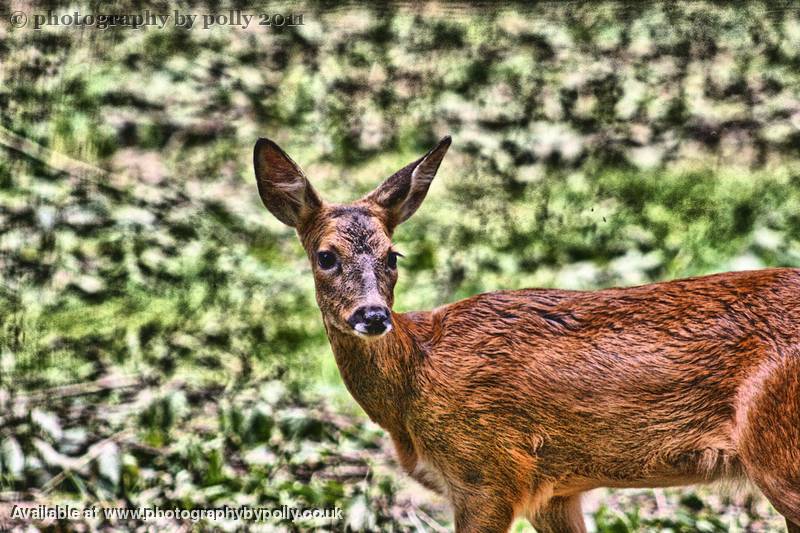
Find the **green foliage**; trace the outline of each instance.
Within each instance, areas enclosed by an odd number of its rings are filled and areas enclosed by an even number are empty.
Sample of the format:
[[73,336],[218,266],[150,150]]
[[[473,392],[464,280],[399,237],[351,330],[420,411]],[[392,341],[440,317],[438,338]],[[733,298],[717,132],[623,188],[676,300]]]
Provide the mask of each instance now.
[[[294,234],[264,212],[253,184],[250,150],[257,136],[272,136],[299,162],[324,196],[332,201],[353,200],[447,134],[455,141],[424,206],[395,236],[404,257],[396,299],[400,310],[428,308],[485,290],[538,286],[587,289],[759,266],[800,265],[800,136],[797,125],[800,28],[798,13],[755,2],[733,7],[703,2],[665,5],[599,4],[418,11],[405,7],[325,9],[297,4],[306,25],[280,28],[189,30],[3,29],[0,80],[0,352],[0,497],[27,495],[39,502],[121,502],[135,506],[297,505],[345,508],[350,529],[408,530],[418,527],[404,479],[384,453],[382,433],[366,422],[341,386],[314,301],[310,268]],[[774,527],[779,521],[760,497],[716,497],[709,491],[674,490],[655,500],[652,492],[609,492],[593,514],[598,531],[723,531]],[[418,514],[448,524],[450,515],[434,500]],[[176,3],[164,11],[212,11],[195,3]],[[105,12],[135,12],[130,2],[103,4]],[[92,528],[140,526],[97,523]]]

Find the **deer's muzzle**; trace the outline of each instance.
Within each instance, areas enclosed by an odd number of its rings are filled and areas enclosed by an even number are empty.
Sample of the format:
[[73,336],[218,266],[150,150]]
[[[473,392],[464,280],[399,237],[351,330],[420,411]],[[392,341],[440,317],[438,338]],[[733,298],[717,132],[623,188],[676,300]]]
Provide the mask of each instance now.
[[369,336],[377,336],[385,333],[391,330],[392,326],[391,321],[391,315],[388,308],[381,306],[362,306],[355,311],[346,322],[358,333]]

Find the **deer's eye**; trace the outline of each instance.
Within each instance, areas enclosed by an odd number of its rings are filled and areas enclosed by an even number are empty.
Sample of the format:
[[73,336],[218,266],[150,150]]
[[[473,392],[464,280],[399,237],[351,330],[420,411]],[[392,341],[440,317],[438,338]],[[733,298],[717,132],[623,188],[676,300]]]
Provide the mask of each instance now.
[[387,266],[394,271],[397,267],[397,261],[398,257],[403,257],[399,252],[390,251],[387,256]]
[[321,268],[325,270],[331,269],[335,267],[338,261],[336,256],[333,252],[327,251],[320,251],[317,255],[318,263]]

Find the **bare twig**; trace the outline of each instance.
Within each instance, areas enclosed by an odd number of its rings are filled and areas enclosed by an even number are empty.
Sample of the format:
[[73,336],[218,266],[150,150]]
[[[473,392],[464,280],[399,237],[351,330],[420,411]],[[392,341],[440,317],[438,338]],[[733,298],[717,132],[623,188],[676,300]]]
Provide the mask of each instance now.
[[[54,387],[33,392],[28,395],[20,395],[13,399],[13,406],[6,409],[9,414],[0,416],[0,428],[24,422],[27,418],[27,414],[30,410],[32,405],[43,404],[52,404],[54,400],[71,397],[103,393],[111,390],[124,389],[132,389],[143,386],[143,380],[132,376],[107,376],[94,381]],[[90,407],[84,405],[84,409]]]
[[16,401],[26,403],[36,403],[44,401],[51,401],[55,398],[62,398],[95,394],[116,389],[137,387],[142,384],[141,379],[133,376],[121,376],[109,375],[90,382],[77,383],[68,385],[59,386],[38,391],[26,396],[19,396]]
[[[131,429],[124,429],[106,438],[91,446],[87,452],[77,460],[77,466],[82,467],[88,464],[99,456],[106,444],[117,441],[128,436],[133,432]],[[46,495],[64,481],[71,471],[63,470],[55,476],[42,485],[41,492]]]
[[58,152],[49,149],[0,125],[0,144],[26,155],[56,170],[75,176],[84,177],[88,174],[107,178],[111,173],[94,165],[74,159]]
[[426,525],[435,531],[439,533],[449,533],[447,528],[446,528],[440,524],[433,518],[420,508],[416,508],[416,512],[421,520],[425,522]]
[[425,533],[425,529],[423,525],[417,516],[415,512],[413,507],[408,509],[407,515],[413,524],[415,528],[418,533]]
[[12,502],[27,501],[32,499],[36,496],[30,492],[10,491],[2,491],[0,494],[0,502]]
[[659,516],[669,516],[669,513],[667,501],[665,497],[663,489],[657,488],[653,490],[654,495]]
[[132,439],[125,439],[122,443],[129,447],[149,454],[155,456],[159,456],[164,455],[169,453],[171,451],[165,447],[164,449],[155,447],[138,442]]

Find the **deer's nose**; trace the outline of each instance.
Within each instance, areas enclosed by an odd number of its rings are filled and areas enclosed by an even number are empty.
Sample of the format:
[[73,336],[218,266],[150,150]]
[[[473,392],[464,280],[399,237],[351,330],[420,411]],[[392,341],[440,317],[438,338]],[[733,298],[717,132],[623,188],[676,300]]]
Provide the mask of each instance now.
[[357,332],[368,335],[379,335],[391,329],[391,319],[389,310],[385,307],[381,306],[364,306],[357,309],[348,320],[349,325]]

